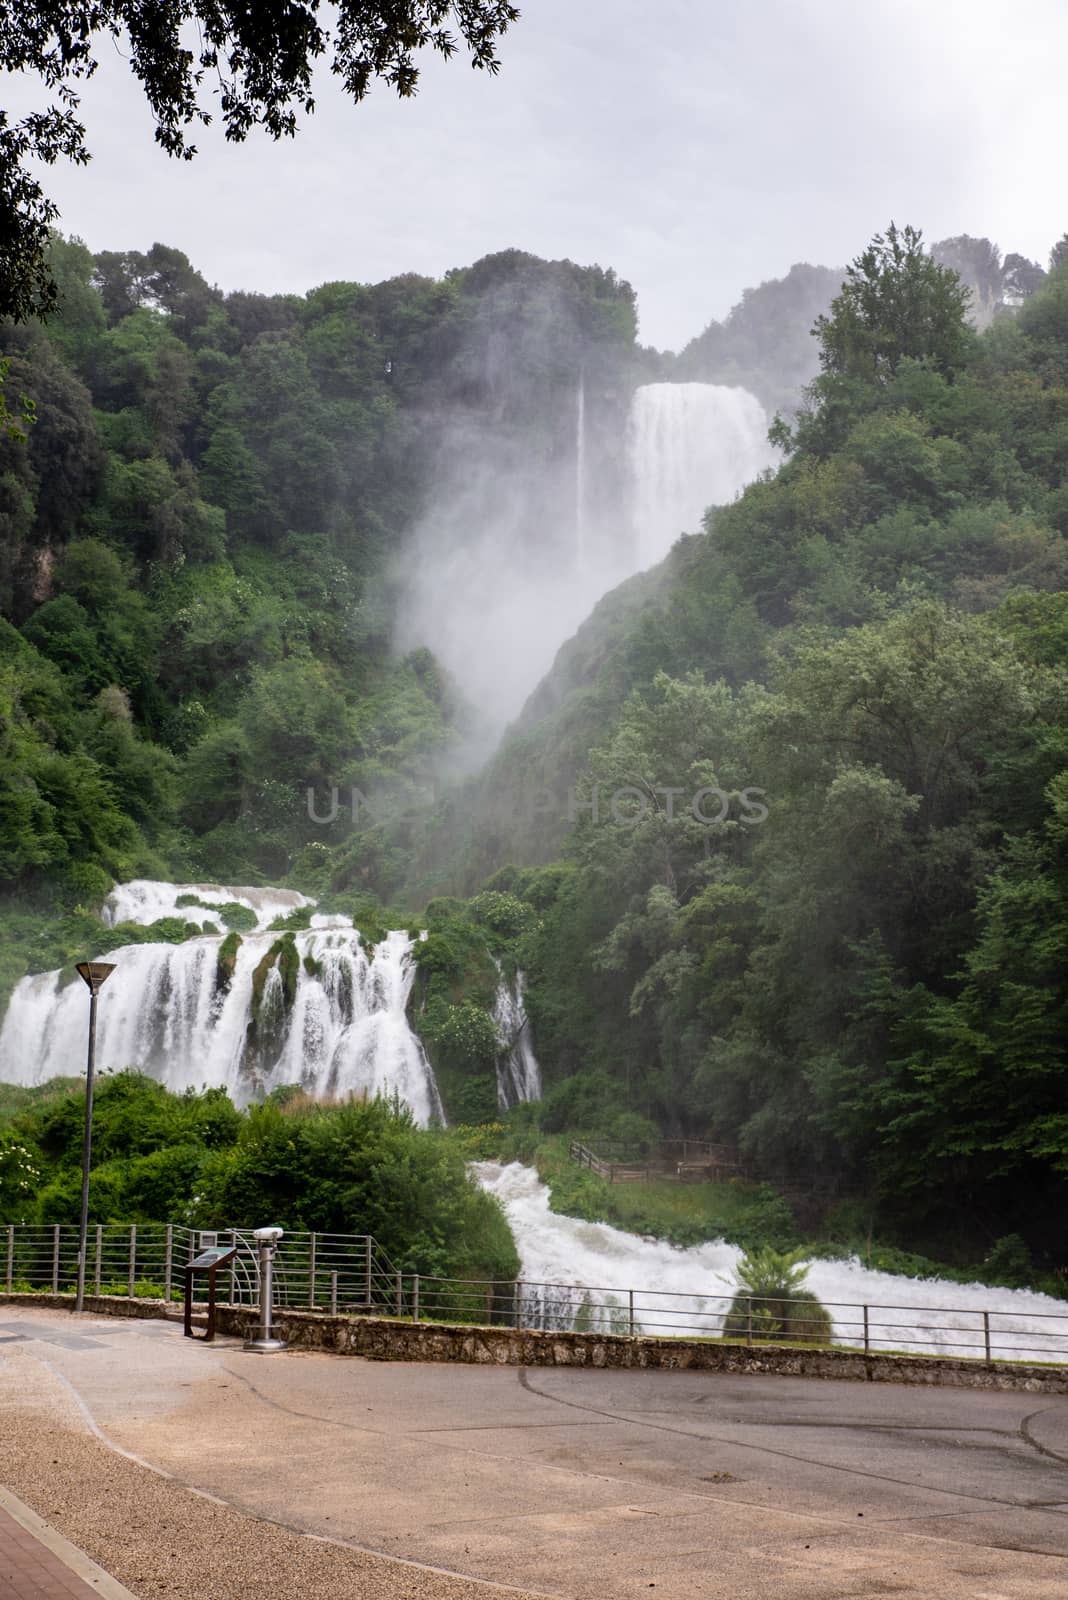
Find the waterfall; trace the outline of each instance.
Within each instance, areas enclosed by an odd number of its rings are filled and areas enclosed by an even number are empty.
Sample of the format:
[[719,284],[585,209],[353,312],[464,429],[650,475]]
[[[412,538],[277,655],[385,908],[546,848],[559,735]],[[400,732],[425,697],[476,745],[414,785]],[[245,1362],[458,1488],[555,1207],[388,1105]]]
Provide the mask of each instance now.
[[[740,1249],[719,1239],[688,1249],[550,1212],[548,1189],[528,1166],[482,1162],[472,1164],[473,1176],[502,1204],[520,1253],[524,1321],[531,1326],[629,1331],[630,1293],[634,1293],[635,1331],[719,1336]],[[1041,1359],[1042,1335],[1068,1336],[1068,1305],[1041,1293],[934,1279],[917,1280],[865,1268],[856,1259],[812,1262],[806,1284],[832,1312],[835,1343],[863,1345],[859,1307],[872,1306],[870,1331],[882,1346],[917,1351],[936,1349],[943,1356],[982,1355],[982,1311],[992,1308],[992,1335],[1002,1356],[1017,1351],[1023,1359]],[[592,1285],[592,1293],[579,1296],[574,1289]]]
[[506,980],[498,962],[498,969],[501,973],[493,1015],[502,1044],[502,1052],[497,1059],[497,1083],[499,1108],[503,1111],[515,1105],[542,1098],[540,1068],[534,1051],[531,1031],[524,1004],[525,977],[521,971],[516,972],[514,986]]
[[586,492],[586,460],[585,377],[581,374],[577,390],[576,409],[575,474],[576,478],[575,499],[575,565],[581,571],[587,563]]
[[175,884],[139,879],[114,887],[104,901],[101,916],[105,926],[112,927],[122,923],[133,923],[145,926],[163,918],[172,916],[199,923],[212,919],[211,909],[235,903],[256,915],[258,927],[266,928],[273,920],[314,903],[296,891],[254,887],[231,887],[207,884]]
[[555,400],[551,443],[535,429],[530,438],[504,412],[493,419],[467,414],[452,421],[426,506],[406,548],[395,643],[401,652],[429,646],[485,722],[460,757],[466,763],[481,762],[550,666],[556,653],[608,591],[663,558],[681,533],[697,531],[705,508],[730,501],[778,457],[766,439],[768,420],[757,398],[742,388],[693,383],[640,386],[624,414],[622,397],[581,370],[567,378]]
[[776,453],[767,440],[768,419],[759,401],[745,389],[697,383],[658,383],[638,387],[633,396],[628,428],[627,449],[637,567],[647,567],[661,560],[681,534],[699,531],[701,516],[708,506],[726,504],[776,459]]
[[[398,1094],[421,1126],[444,1117],[433,1073],[420,1041],[407,1024],[406,1008],[415,975],[411,937],[396,930],[375,947],[368,947],[346,917],[312,915],[311,927],[287,937],[261,927],[224,945],[223,935],[196,936],[180,944],[131,944],[112,951],[107,958],[117,966],[98,1002],[97,1060],[103,1068],[139,1067],[177,1091],[204,1085],[224,1087],[239,1105],[281,1084],[300,1083],[311,1095]],[[87,1008],[84,986],[64,970],[24,978],[16,985],[0,1033],[0,1080],[28,1084],[84,1071]],[[112,892],[110,918],[154,922],[162,907],[193,891],[188,886],[128,884]],[[279,905],[294,909],[283,891],[200,887],[209,904],[242,903],[264,918]]]

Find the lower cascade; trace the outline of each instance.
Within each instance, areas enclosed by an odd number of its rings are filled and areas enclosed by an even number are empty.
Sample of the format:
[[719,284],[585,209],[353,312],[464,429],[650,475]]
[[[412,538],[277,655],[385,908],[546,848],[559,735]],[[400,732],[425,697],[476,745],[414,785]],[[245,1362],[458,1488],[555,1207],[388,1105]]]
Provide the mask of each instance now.
[[[348,918],[311,914],[309,928],[291,932],[266,926],[271,919],[311,905],[304,897],[281,891],[156,884],[143,881],[115,889],[104,909],[105,922],[150,924],[162,916],[196,917],[212,924],[212,910],[237,904],[257,916],[253,931],[203,934],[180,943],[130,944],[108,954],[117,971],[100,994],[96,1058],[103,1068],[142,1068],[175,1090],[220,1085],[240,1104],[281,1084],[299,1083],[312,1095],[397,1094],[421,1126],[443,1118],[441,1100],[427,1054],[407,1021],[406,1008],[415,975],[412,937],[395,930],[376,946],[368,946]],[[15,988],[0,1033],[0,1080],[28,1084],[84,1071],[87,997],[80,981],[65,970],[23,978]]]
[[[549,1191],[533,1169],[518,1163],[477,1162],[470,1169],[481,1186],[500,1201],[512,1230],[521,1259],[521,1315],[524,1326],[610,1333],[629,1333],[633,1291],[634,1331],[639,1334],[719,1337],[733,1288],[732,1273],[743,1252],[720,1239],[689,1249],[551,1212]],[[1068,1305],[1038,1292],[928,1279],[919,1280],[869,1269],[851,1260],[813,1260],[806,1283],[832,1314],[835,1344],[863,1346],[857,1322],[866,1303],[876,1349],[970,1357],[982,1354],[982,1313],[989,1309],[998,1355],[1041,1360],[1042,1339],[1068,1332]]]
[[518,1104],[541,1099],[541,1077],[524,1002],[525,977],[522,971],[517,971],[513,982],[509,982],[502,970],[493,1013],[503,1049],[497,1059],[497,1084],[499,1109],[504,1112]]

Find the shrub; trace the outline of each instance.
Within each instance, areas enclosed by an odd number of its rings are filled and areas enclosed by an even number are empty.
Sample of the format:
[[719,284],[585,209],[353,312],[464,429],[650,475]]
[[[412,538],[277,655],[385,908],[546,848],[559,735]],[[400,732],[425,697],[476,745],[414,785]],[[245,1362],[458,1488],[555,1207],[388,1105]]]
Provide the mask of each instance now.
[[1028,1245],[1019,1233],[1011,1233],[996,1240],[983,1263],[983,1277],[989,1283],[1011,1287],[1022,1287],[1031,1283],[1035,1275],[1034,1265]]
[[464,1001],[461,1005],[449,1006],[444,1018],[435,1030],[435,1042],[445,1063],[449,1066],[470,1070],[480,1067],[487,1067],[493,1064],[501,1047],[495,1023],[487,1012],[471,1001]]
[[515,895],[491,890],[487,890],[474,898],[471,903],[471,912],[478,921],[500,935],[510,938],[520,933],[534,919],[532,909]]
[[734,1280],[738,1287],[724,1322],[723,1338],[747,1337],[750,1327],[755,1338],[792,1343],[831,1344],[833,1331],[831,1317],[815,1295],[802,1287],[809,1269],[803,1263],[803,1252],[780,1253],[768,1246],[744,1254],[735,1270]]

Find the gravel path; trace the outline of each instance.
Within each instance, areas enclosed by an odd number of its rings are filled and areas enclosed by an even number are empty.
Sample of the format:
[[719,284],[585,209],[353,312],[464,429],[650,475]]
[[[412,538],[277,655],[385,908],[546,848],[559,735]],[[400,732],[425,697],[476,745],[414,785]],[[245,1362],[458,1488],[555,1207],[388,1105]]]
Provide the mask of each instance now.
[[23,1345],[0,1348],[0,1480],[39,1514],[143,1600],[291,1600],[488,1600],[509,1594],[516,1600],[536,1600],[530,1593],[411,1566],[287,1530],[221,1504],[110,1449],[90,1429],[71,1392],[45,1364]]

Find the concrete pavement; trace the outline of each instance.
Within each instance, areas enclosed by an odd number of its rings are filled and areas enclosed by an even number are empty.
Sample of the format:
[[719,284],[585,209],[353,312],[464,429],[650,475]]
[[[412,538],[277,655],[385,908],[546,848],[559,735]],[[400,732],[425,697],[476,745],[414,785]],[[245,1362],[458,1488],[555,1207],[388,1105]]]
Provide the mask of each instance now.
[[[297,1352],[268,1358],[244,1353],[237,1345],[192,1345],[170,1324],[111,1320],[0,1306],[0,1408],[73,1393],[110,1442],[243,1512],[282,1526],[425,1564],[404,1572],[413,1597],[441,1571],[568,1600],[635,1600],[653,1590],[680,1600],[839,1600],[878,1594],[941,1600],[1044,1600],[1068,1594],[1068,1398],[711,1374],[395,1365]],[[237,1593],[250,1600],[260,1592],[247,1583]],[[131,1585],[143,1595],[176,1591]]]

